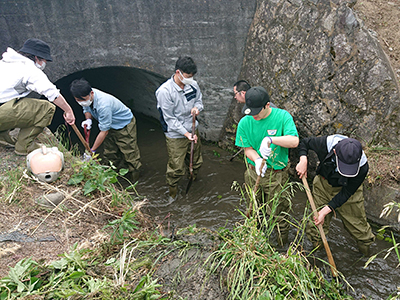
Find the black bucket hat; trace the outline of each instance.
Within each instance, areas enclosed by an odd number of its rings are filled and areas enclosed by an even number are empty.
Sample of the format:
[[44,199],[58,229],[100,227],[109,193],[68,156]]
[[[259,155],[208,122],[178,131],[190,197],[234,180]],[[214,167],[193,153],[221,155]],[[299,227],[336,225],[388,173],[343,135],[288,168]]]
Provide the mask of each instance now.
[[253,116],[259,114],[262,109],[270,100],[269,96],[267,92],[263,87],[259,86],[255,87],[253,87],[248,90],[247,91],[245,95],[245,104],[242,110],[243,115],[244,114]]
[[353,177],[357,176],[360,168],[360,162],[362,154],[362,146],[360,142],[354,139],[350,138],[346,138],[338,142],[335,147],[336,156],[336,160],[338,171],[342,176],[349,177]]
[[26,40],[23,46],[19,51],[37,56],[50,62],[52,61],[52,58],[50,54],[50,48],[48,44],[43,41],[39,39],[33,38]]

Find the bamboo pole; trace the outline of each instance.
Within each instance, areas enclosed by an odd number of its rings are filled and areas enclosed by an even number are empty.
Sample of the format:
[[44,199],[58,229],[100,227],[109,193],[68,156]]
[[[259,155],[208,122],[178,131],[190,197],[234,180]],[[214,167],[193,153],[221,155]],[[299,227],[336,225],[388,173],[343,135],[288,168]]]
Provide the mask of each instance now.
[[71,126],[82,143],[87,151],[90,153],[88,154],[92,154],[92,152],[89,145],[84,138],[78,129],[75,124],[72,124]]
[[[319,231],[326,251],[332,274],[333,277],[337,277],[337,271],[335,263],[329,246],[323,229],[322,224],[317,225]],[[307,196],[314,214],[314,217],[318,217],[318,213],[311,193],[306,177],[303,174],[302,181],[306,191]]]

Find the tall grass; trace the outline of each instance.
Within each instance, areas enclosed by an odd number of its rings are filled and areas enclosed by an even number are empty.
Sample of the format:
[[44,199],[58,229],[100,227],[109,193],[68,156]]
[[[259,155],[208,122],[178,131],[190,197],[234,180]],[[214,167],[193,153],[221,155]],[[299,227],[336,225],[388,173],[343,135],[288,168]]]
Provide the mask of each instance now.
[[[219,231],[219,236],[222,241],[221,246],[206,260],[210,267],[210,273],[220,273],[221,284],[229,290],[229,299],[351,299],[351,297],[342,294],[339,281],[327,281],[319,269],[310,264],[301,246],[308,212],[305,211],[304,221],[297,222],[288,215],[284,218],[296,228],[297,233],[295,239],[284,253],[278,252],[273,245],[272,236],[277,227],[277,222],[274,213],[280,199],[284,194],[291,196],[297,183],[286,183],[281,192],[277,194],[265,204],[258,203],[249,187],[245,187],[242,193],[253,202],[253,213],[241,223],[236,224],[232,231],[224,228]],[[271,215],[266,215],[266,205],[271,206]]]
[[0,177],[0,198],[5,202],[9,203],[18,201],[18,196],[17,198],[18,193],[21,189],[23,184],[23,177],[24,171],[22,167],[18,167],[5,171]]

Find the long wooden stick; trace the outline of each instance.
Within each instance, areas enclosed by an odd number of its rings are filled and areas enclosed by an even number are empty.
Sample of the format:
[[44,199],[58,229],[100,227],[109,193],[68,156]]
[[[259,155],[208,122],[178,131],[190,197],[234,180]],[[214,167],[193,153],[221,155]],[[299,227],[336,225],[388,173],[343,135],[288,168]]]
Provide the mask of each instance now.
[[82,143],[85,147],[86,150],[91,154],[92,152],[89,145],[84,138],[78,129],[75,124],[72,124],[71,126]]
[[[337,277],[337,271],[335,263],[329,246],[324,232],[322,224],[320,224],[316,227],[318,227],[321,237],[322,240],[327,254],[328,260],[330,264],[332,275],[333,277]],[[307,180],[303,175],[302,180],[304,186],[312,209],[315,217],[318,217],[318,213],[311,193]]]
[[[194,147],[194,140],[192,140],[191,143],[190,159],[189,166],[190,177],[189,180],[186,190],[186,194],[187,194],[193,181],[193,165]],[[196,117],[193,113],[192,127],[192,131],[191,138],[192,136],[192,139],[195,134],[195,127]]]
[[229,161],[231,161],[239,154],[245,149],[243,148],[242,148],[230,158]]

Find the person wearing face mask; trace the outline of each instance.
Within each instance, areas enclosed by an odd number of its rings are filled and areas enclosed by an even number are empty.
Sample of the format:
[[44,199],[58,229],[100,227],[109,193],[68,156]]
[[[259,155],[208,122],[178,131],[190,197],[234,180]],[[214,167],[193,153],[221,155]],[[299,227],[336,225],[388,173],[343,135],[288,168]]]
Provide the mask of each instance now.
[[[50,82],[43,70],[47,63],[52,61],[49,45],[41,40],[33,38],[26,40],[23,46],[18,52],[11,48],[7,48],[7,51],[3,53],[0,63],[0,144],[15,148],[15,153],[19,155],[26,155],[30,152],[40,147],[34,140],[51,122],[56,109],[55,105],[61,108],[64,112],[64,118],[68,124],[74,124],[75,118],[73,111],[60,92],[54,84]],[[35,92],[46,97],[48,100],[27,97],[31,92]],[[9,132],[15,128],[20,128],[18,137],[10,136]]]
[[[299,143],[298,133],[292,117],[287,111],[277,108],[271,107],[269,95],[263,87],[253,87],[248,90],[245,95],[245,104],[242,111],[245,115],[238,124],[235,145],[243,148],[249,167],[245,172],[244,176],[246,184],[250,187],[254,185],[259,175],[260,179],[259,185],[260,191],[257,192],[257,199],[261,204],[266,203],[266,211],[270,216],[273,212],[277,222],[278,239],[278,243],[281,247],[288,241],[289,225],[285,218],[290,209],[289,195],[285,192],[281,193],[282,189],[289,178],[289,148],[296,148]],[[278,194],[278,204],[274,213],[270,205],[270,201]],[[261,169],[263,160],[265,160],[265,166]]]
[[106,159],[114,164],[117,169],[126,168],[130,171],[126,176],[133,184],[139,179],[141,166],[140,157],[140,152],[137,143],[137,137],[136,120],[130,109],[115,97],[92,87],[85,79],[81,78],[73,81],[70,86],[70,90],[77,103],[83,107],[83,111],[85,118],[81,125],[84,128],[91,129],[93,117],[98,121],[99,132],[91,148],[91,152],[96,152],[102,143],[104,147],[103,155]]
[[195,178],[203,162],[201,150],[201,143],[197,129],[198,123],[196,119],[196,131],[192,137],[192,130],[193,116],[197,117],[203,109],[202,96],[199,86],[193,77],[197,72],[197,67],[192,58],[185,56],[178,59],[175,66],[175,73],[164,83],[156,90],[157,105],[160,115],[160,121],[166,137],[166,144],[169,158],[167,164],[166,181],[169,186],[169,197],[174,198],[177,196],[179,179],[185,174],[190,153],[192,139],[195,143],[194,145],[193,166],[193,174]]

